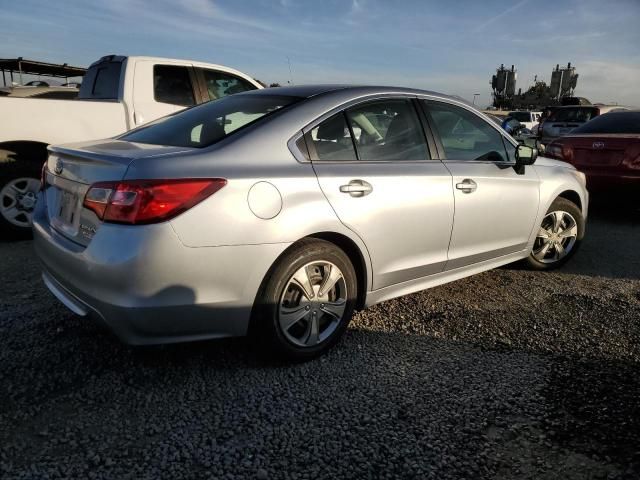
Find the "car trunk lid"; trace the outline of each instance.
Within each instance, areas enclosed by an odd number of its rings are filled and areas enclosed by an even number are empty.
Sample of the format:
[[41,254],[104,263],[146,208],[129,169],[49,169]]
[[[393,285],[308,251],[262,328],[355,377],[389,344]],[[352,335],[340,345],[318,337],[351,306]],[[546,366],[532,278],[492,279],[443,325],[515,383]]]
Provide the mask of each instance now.
[[102,223],[95,213],[83,207],[84,198],[91,185],[98,182],[119,181],[123,179],[130,164],[136,159],[173,153],[184,150],[184,148],[137,144],[115,140],[109,140],[102,142],[90,142],[62,147],[49,147],[50,152],[44,173],[45,179],[45,187],[44,191],[49,222],[54,229],[67,238],[84,246],[88,245]]
[[[623,162],[625,155],[625,151],[633,140],[624,135],[591,135],[583,137],[581,136],[572,137],[570,143],[573,149],[573,164],[582,169],[586,169],[602,167],[614,167],[619,165]],[[638,135],[634,136],[636,143],[638,140]]]

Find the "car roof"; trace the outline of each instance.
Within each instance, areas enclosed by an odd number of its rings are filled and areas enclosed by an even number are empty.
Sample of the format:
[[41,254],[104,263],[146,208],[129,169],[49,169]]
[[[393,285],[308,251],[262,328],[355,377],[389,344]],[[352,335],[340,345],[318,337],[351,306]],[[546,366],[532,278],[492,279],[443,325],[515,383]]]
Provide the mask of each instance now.
[[429,95],[457,101],[471,105],[468,101],[458,96],[452,95],[448,95],[432,91],[404,87],[382,86],[356,85],[340,84],[312,84],[308,85],[303,85],[267,88],[268,89],[249,91],[240,93],[237,95],[277,95],[292,96],[302,98],[308,98],[319,95],[339,91],[344,93],[348,92],[354,95],[387,94],[391,94],[395,93],[404,94]]

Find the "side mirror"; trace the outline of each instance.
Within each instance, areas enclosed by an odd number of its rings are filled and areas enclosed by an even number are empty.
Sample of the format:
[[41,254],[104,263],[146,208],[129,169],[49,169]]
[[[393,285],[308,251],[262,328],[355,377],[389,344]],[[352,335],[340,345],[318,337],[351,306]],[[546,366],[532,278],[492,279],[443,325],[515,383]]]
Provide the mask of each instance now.
[[516,163],[514,167],[516,173],[521,174],[525,174],[525,166],[532,165],[535,161],[538,154],[538,150],[526,145],[518,145],[515,154]]

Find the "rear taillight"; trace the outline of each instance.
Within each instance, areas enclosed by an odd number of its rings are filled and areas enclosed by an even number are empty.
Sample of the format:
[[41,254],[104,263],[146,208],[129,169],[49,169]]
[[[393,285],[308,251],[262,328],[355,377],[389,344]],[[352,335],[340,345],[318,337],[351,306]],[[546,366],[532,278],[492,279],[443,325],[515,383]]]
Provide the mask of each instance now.
[[623,165],[628,168],[636,170],[640,170],[640,141],[639,143],[635,143],[626,148],[624,155],[623,161]]
[[562,159],[567,162],[572,162],[574,158],[574,151],[571,145],[562,145],[561,149],[562,153]]
[[118,182],[101,182],[92,185],[85,196],[84,205],[87,209],[94,211],[99,218],[106,222],[132,224],[145,224],[162,222],[174,217],[194,206],[225,186],[227,182],[225,179],[216,178],[212,179],[143,180],[130,180]]

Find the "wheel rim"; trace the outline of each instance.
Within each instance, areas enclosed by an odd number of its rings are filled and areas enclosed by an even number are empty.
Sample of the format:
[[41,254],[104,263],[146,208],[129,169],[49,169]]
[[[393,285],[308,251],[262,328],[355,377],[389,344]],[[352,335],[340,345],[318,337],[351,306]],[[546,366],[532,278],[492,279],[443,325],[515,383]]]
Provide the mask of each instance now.
[[538,232],[532,252],[535,259],[542,263],[553,263],[561,260],[567,256],[574,247],[578,233],[578,226],[576,220],[570,213],[563,211],[555,211],[547,214],[544,218]]
[[300,268],[291,276],[285,288],[280,301],[278,312],[278,319],[280,327],[287,340],[299,347],[312,347],[328,339],[336,330],[343,318],[347,303],[347,291],[345,279],[339,268],[331,262],[323,261],[316,261],[307,264]]
[[38,191],[40,187],[40,181],[34,178],[25,177],[12,180],[5,185],[0,192],[0,214],[11,224],[23,228],[27,228],[31,225],[32,213],[36,205]]

